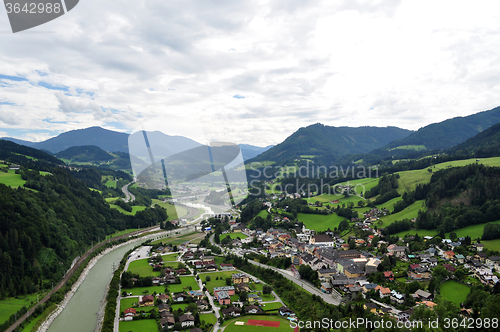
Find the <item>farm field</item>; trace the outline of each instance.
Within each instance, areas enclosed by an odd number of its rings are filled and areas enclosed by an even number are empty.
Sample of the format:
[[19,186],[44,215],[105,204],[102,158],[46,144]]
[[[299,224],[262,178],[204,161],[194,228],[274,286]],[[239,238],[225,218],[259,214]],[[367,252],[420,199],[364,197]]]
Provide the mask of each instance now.
[[145,295],[144,290],[145,291],[149,291],[145,294],[150,295],[154,293],[154,292],[159,293],[165,293],[165,289],[166,285],[162,286],[158,286],[140,287],[136,287],[128,289],[122,289],[122,291],[124,290],[129,293],[132,293],[132,295]]
[[[236,270],[231,270],[233,271],[212,272],[208,273],[200,273],[199,275],[202,281],[205,282],[208,275],[212,279],[208,282],[206,282],[206,286],[209,292],[212,293],[214,287],[221,287],[226,286],[225,278],[230,278],[233,274],[241,272]],[[216,280],[216,277],[220,278],[218,279],[220,280]]]
[[403,210],[397,213],[390,215],[381,217],[380,219],[382,222],[380,225],[377,220],[376,224],[378,228],[382,228],[387,226],[395,221],[405,219],[410,219],[414,218],[418,216],[418,212],[421,208],[421,210],[426,210],[426,206],[422,206],[425,200],[420,200],[415,202]]
[[[457,235],[457,237],[461,237],[470,236],[472,240],[479,238],[483,235],[484,228],[486,224],[486,223],[482,224],[478,224],[469,226],[459,229],[454,230],[454,231]],[[496,221],[490,223],[496,224],[500,224],[500,220]],[[449,237],[450,233],[446,233],[446,236]]]
[[332,230],[339,225],[341,221],[345,219],[344,217],[341,217],[335,214],[324,215],[314,214],[309,214],[297,213],[297,220],[304,223],[308,229],[313,229],[317,231],[321,231],[326,230],[329,228]]
[[[484,227],[487,224],[485,223],[481,224],[473,225],[458,229],[452,231],[457,234],[457,237],[461,237],[470,236],[472,240],[474,240],[481,237],[483,233]],[[402,238],[407,234],[414,235],[417,233],[421,236],[437,236],[437,229],[430,230],[420,229],[418,230],[410,230],[404,231],[394,234]],[[498,240],[490,240],[481,242],[486,245],[485,246],[492,250],[499,250],[497,249],[493,249],[487,245],[493,243]],[[491,223],[500,224],[500,220]],[[449,238],[450,232],[444,234]]]
[[140,319],[142,320],[124,321],[120,321],[119,324],[119,332],[154,332],[158,331],[156,320],[152,319]]
[[194,290],[199,290],[199,286],[193,276],[187,276],[185,277],[180,277],[181,281],[181,284],[174,284],[168,285],[169,290],[171,293],[175,293],[190,290],[189,288],[191,287],[193,291]]
[[161,275],[159,271],[153,271],[153,267],[148,263],[147,258],[144,259],[136,260],[129,263],[128,270],[126,270],[132,273],[137,274],[138,274],[142,277],[151,276],[157,276]]
[[214,324],[218,321],[217,320],[214,314],[200,314],[200,321],[206,321],[204,322]]
[[[21,296],[17,298],[10,297],[0,301],[0,324],[2,324],[8,320],[10,316],[14,314],[24,306],[27,308],[31,307],[32,302],[36,303],[37,298],[37,294],[32,294],[25,296]],[[39,299],[43,298],[42,294]]]
[[[476,159],[469,159],[465,160],[450,161],[438,164],[431,167],[433,172],[431,173],[426,170],[428,169],[415,170],[399,172],[400,178],[398,181],[399,185],[398,191],[401,195],[406,191],[413,191],[418,183],[428,183],[430,180],[433,173],[439,170],[448,168],[449,167],[457,167],[464,166],[469,164],[476,163]],[[480,159],[477,163],[486,165],[487,166],[493,166],[500,167],[500,157],[494,157],[492,158],[488,158]]]
[[[223,326],[225,326],[224,332],[255,332],[256,330],[261,331],[268,332],[290,332],[291,330],[289,321],[285,319],[278,316],[261,316],[252,315],[248,316],[240,317],[227,321]],[[279,322],[279,327],[253,326],[247,324],[249,319],[256,320],[271,321],[275,322]],[[236,325],[235,322],[243,322],[245,325]]]
[[458,305],[464,302],[470,290],[468,286],[461,283],[455,281],[449,280],[440,285],[440,295]]
[[15,174],[15,170],[8,170],[8,173],[0,172],[0,183],[2,183],[8,186],[15,188],[22,186],[26,183],[26,181],[22,179],[20,174]]
[[239,237],[240,239],[244,239],[248,237],[240,232],[236,232],[238,233],[231,233],[221,234],[220,237],[221,242],[224,238],[229,237],[232,239],[235,239]]
[[487,240],[481,241],[485,246],[487,248],[491,250],[493,250],[500,251],[500,239],[496,239],[494,240]]
[[169,262],[176,261],[178,256],[181,254],[177,252],[174,253],[172,253],[162,254],[162,258],[164,262]]

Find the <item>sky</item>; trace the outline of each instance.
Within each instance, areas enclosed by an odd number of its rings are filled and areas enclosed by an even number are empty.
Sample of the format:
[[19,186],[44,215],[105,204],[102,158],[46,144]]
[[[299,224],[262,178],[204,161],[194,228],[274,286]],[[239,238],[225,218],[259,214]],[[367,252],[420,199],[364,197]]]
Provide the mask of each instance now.
[[203,125],[206,138],[263,146],[279,143],[298,129],[318,122],[329,126],[394,126],[415,130],[428,124],[491,109],[500,105],[500,1],[486,1],[368,0],[322,1],[293,0],[255,1],[82,0],[72,11],[46,24],[15,34],[11,31],[5,8],[0,8],[0,135],[35,141],[42,141],[66,131],[94,126],[126,132],[158,122],[172,134],[187,136],[198,128],[189,126],[196,121]]

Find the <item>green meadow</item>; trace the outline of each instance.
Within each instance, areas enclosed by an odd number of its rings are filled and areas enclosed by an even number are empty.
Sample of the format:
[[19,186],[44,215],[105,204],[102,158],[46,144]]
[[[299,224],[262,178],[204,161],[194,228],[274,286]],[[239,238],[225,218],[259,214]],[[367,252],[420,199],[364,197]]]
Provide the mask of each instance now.
[[158,330],[156,320],[152,319],[139,319],[141,320],[125,321],[120,321],[119,324],[119,332],[157,332]]
[[397,213],[386,216],[381,217],[380,219],[382,223],[375,222],[378,228],[383,228],[387,226],[395,221],[399,220],[416,218],[418,215],[418,211],[421,210],[425,211],[427,207],[423,206],[424,200],[420,200],[415,202],[408,207],[401,211]]
[[146,207],[144,206],[132,206],[132,212],[129,212],[125,210],[119,206],[118,205],[110,204],[110,207],[116,209],[120,212],[127,215],[135,215],[138,211],[142,211],[146,209]]
[[0,172],[0,183],[2,183],[13,188],[16,188],[22,186],[26,183],[26,181],[22,179],[20,174],[15,174],[15,170],[8,170],[8,173]]
[[470,291],[470,287],[466,285],[453,280],[449,280],[441,284],[440,289],[440,295],[450,301],[458,305],[459,305],[465,301],[467,296]]
[[235,233],[233,233],[221,234],[220,237],[221,242],[224,238],[229,237],[232,239],[235,239],[239,237],[241,239],[247,238],[247,236],[239,232]]
[[339,225],[341,221],[345,219],[344,217],[341,217],[335,214],[324,215],[314,214],[309,214],[297,213],[297,220],[304,223],[308,229],[313,229],[317,231],[321,231],[326,230],[329,228],[332,230]]

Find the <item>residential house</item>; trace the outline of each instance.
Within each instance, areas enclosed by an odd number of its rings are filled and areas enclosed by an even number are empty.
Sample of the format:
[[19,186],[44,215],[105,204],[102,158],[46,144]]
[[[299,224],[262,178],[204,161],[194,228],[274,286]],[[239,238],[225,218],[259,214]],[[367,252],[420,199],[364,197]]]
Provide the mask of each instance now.
[[455,254],[453,251],[445,251],[443,257],[444,258],[450,260],[454,258]]
[[235,295],[235,288],[232,286],[225,286],[221,287],[214,287],[213,291],[215,296],[217,292],[223,291],[227,292],[229,296]]
[[394,275],[392,271],[384,271],[383,273],[385,278],[391,281],[395,280],[394,279]]
[[179,317],[179,322],[180,322],[182,327],[184,328],[185,327],[194,326],[195,322],[194,316],[190,314],[184,314],[180,316]]
[[403,304],[405,300],[405,296],[402,294],[401,294],[394,290],[392,290],[390,296],[391,302],[401,304]]
[[241,309],[233,306],[222,310],[222,314],[225,316],[239,317],[241,314]]
[[247,295],[247,298],[249,302],[262,302],[262,298],[260,297],[256,294],[255,294],[252,293]]
[[195,302],[197,303],[196,304],[199,309],[199,310],[204,311],[208,309],[209,307],[209,305],[207,301],[205,300],[199,300]]
[[124,314],[124,320],[127,321],[133,320],[133,316],[134,318],[137,314],[137,313],[136,309],[132,308],[127,308],[129,309],[125,309]]
[[377,314],[379,309],[379,308],[376,304],[371,302],[368,302],[364,304],[364,309],[366,310],[370,310],[371,313]]
[[383,298],[387,297],[391,295],[391,290],[388,288],[383,287],[379,285],[374,289],[379,291],[379,295],[382,299]]
[[332,289],[332,287],[330,283],[328,282],[324,282],[322,283],[321,284],[321,290],[325,293],[329,293],[327,294],[331,293]]
[[389,253],[399,258],[404,256],[407,248],[406,246],[397,246],[393,244],[389,246],[388,245],[387,249]]
[[485,245],[481,243],[477,243],[472,246],[479,252],[481,252],[483,250],[484,246]]
[[364,284],[363,284],[362,288],[362,292],[366,294],[367,293],[371,291],[372,290],[377,289],[375,288],[379,285],[371,283],[366,283]]
[[489,266],[493,266],[499,263],[500,261],[500,257],[496,256],[491,256],[487,258],[486,257],[485,264]]
[[332,275],[336,273],[336,270],[334,269],[319,269],[318,272],[318,278],[321,279],[329,279]]
[[428,279],[431,277],[431,273],[430,272],[427,268],[423,267],[419,267],[412,269],[410,267],[410,270],[408,274],[408,278],[409,277],[416,280],[427,279]]
[[148,295],[140,297],[139,304],[140,307],[145,306],[153,306],[154,304],[154,299],[153,295]]
[[215,294],[215,299],[222,305],[227,305],[231,303],[231,300],[229,294],[225,291],[220,291],[216,293]]
[[324,234],[316,234],[310,238],[309,243],[313,245],[322,245],[332,247],[334,246],[334,242],[332,238],[328,235]]
[[458,263],[463,264],[465,261],[465,257],[461,254],[457,254],[455,255],[455,259],[456,259]]
[[284,306],[283,306],[279,308],[278,311],[281,316],[295,316],[295,315],[294,311],[293,311],[288,308]]
[[250,305],[245,307],[245,312],[247,313],[254,314],[258,314],[263,313],[263,310],[259,307],[255,305]]
[[415,295],[416,298],[423,300],[432,300],[433,296],[432,294],[423,290],[420,289],[416,291],[414,295]]
[[223,270],[231,270],[235,269],[233,265],[231,264],[227,264],[221,263],[220,265],[220,269]]
[[365,273],[368,274],[374,273],[377,272],[377,268],[380,263],[381,263],[380,259],[376,258],[370,258],[366,264],[365,267]]
[[365,273],[359,266],[354,264],[355,265],[348,266],[348,267],[344,269],[344,274],[349,278],[355,278],[366,275],[365,274]]
[[156,298],[164,303],[167,303],[169,299],[169,296],[166,294],[158,294],[157,293]]
[[170,310],[170,306],[168,304],[164,303],[160,303],[158,306],[159,313],[165,312],[169,312]]
[[179,292],[181,293],[177,293],[173,294],[173,298],[172,296],[174,302],[179,302],[186,301],[188,297],[188,295],[183,292]]
[[232,283],[234,284],[245,283],[249,283],[250,281],[250,280],[249,276],[243,273],[237,273],[232,275]]
[[163,316],[160,321],[160,323],[163,329],[168,326],[170,328],[172,328],[175,323],[175,319],[173,315],[172,314],[168,314],[170,315]]

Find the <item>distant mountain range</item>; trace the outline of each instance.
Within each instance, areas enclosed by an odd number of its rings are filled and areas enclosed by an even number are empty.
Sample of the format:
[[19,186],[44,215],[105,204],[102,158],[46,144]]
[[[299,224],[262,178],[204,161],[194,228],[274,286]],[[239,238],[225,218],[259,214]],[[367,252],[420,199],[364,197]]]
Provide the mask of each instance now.
[[301,128],[291,135],[283,142],[275,146],[256,157],[251,161],[264,161],[266,160],[280,162],[294,159],[304,155],[313,157],[315,156],[330,155],[338,157],[349,154],[367,153],[375,149],[382,147],[395,140],[401,139],[410,135],[412,131],[395,127],[359,127],[355,128],[349,127],[338,127],[326,126],[320,123]]
[[[73,147],[82,146],[95,146],[107,152],[122,152],[129,153],[129,142],[132,142],[131,150],[145,150],[144,139],[129,140],[129,134],[109,130],[99,127],[89,127],[89,128],[74,130],[66,132],[42,142],[33,142],[6,137],[1,138],[1,139],[55,154]],[[172,136],[156,131],[154,132],[147,132],[147,137],[151,147],[157,155],[167,156],[200,146],[200,144],[188,138],[180,136]],[[239,144],[244,160],[252,158],[273,146],[259,147],[246,144]],[[136,132],[132,137],[142,138],[142,132]],[[72,156],[76,151],[69,151]],[[84,156],[79,157],[86,159]]]

